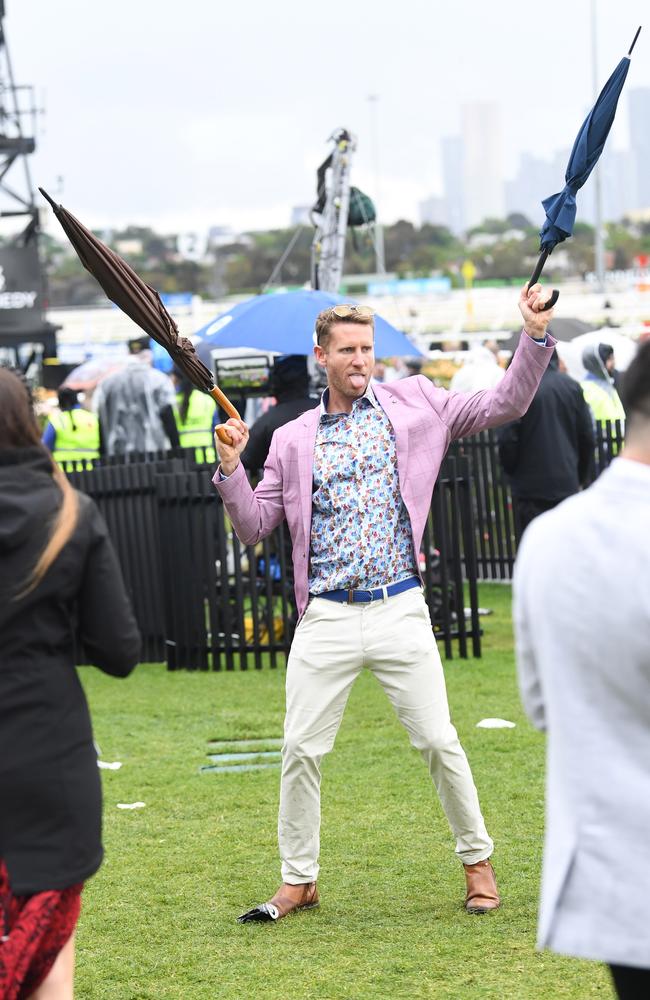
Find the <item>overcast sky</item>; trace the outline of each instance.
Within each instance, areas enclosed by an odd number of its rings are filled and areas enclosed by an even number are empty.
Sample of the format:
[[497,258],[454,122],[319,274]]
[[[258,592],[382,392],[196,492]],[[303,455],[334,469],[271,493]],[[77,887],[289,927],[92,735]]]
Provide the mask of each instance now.
[[[115,227],[130,223],[152,226],[162,232],[199,229],[218,224],[257,229],[288,225],[291,206],[313,202],[316,167],[329,151],[328,137],[338,125],[352,130],[359,138],[352,182],[377,198],[384,221],[417,217],[417,201],[441,191],[439,139],[459,131],[461,103],[479,100],[498,101],[502,107],[504,151],[510,177],[522,150],[544,155],[570,145],[592,99],[591,0],[549,0],[535,5],[511,0],[392,0],[320,0],[110,0],[6,0],[5,28],[16,83],[34,85],[37,99],[45,108],[31,165],[34,183],[51,191],[88,225]],[[625,51],[649,7],[647,0],[598,0],[598,61],[601,86]],[[646,18],[625,87],[650,87],[650,18]],[[624,98],[609,143],[624,148],[628,141],[627,104]]]

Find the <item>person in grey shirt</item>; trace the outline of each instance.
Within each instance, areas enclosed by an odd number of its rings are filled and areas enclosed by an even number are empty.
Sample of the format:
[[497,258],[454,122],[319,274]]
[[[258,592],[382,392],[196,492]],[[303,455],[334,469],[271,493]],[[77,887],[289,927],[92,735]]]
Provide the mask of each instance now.
[[142,337],[129,343],[131,358],[125,368],[108,376],[101,381],[95,393],[93,404],[98,416],[100,429],[100,453],[106,455],[117,455],[132,452],[150,452],[179,446],[180,442],[173,409],[176,399],[175,389],[169,377],[151,366],[152,355],[148,347],[148,337]]

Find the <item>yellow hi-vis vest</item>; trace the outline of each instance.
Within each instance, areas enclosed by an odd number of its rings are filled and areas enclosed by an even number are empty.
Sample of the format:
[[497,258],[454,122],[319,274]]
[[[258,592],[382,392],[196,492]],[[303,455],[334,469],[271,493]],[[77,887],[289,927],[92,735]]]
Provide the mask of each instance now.
[[49,419],[56,433],[53,456],[57,462],[64,462],[97,458],[99,454],[99,425],[97,416],[93,413],[82,408],[77,408],[71,411],[56,411],[52,413]]
[[175,407],[175,415],[181,446],[185,448],[196,447],[195,457],[198,462],[203,461],[203,449],[205,449],[205,462],[212,462],[216,461],[213,445],[212,422],[215,410],[215,405],[213,399],[205,393],[198,390],[193,390],[189,398],[189,404],[185,422],[181,421],[180,413],[181,395],[177,394],[177,403]]
[[589,379],[580,383],[584,397],[591,410],[596,421],[625,421],[625,412],[618,394],[614,389],[610,394],[606,388],[595,381]]

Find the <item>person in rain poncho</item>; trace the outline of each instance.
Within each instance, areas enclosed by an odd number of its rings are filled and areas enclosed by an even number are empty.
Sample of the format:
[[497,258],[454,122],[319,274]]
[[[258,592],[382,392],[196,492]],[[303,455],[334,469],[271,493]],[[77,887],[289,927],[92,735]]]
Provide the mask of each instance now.
[[582,363],[587,373],[581,384],[585,399],[591,409],[594,421],[599,422],[606,421],[625,420],[625,411],[615,386],[614,376],[615,362],[613,347],[605,343],[587,345],[582,354]]
[[493,388],[503,379],[505,372],[499,365],[494,351],[486,345],[471,347],[462,366],[453,376],[449,386],[452,391],[469,392],[475,392],[485,389]]
[[148,338],[144,337],[133,341],[129,345],[132,356],[127,367],[104,378],[95,392],[94,403],[100,426],[100,450],[102,454],[115,455],[133,452],[150,452],[179,446],[179,435],[174,416],[176,396],[173,384],[168,376],[151,367],[151,353],[148,349]]

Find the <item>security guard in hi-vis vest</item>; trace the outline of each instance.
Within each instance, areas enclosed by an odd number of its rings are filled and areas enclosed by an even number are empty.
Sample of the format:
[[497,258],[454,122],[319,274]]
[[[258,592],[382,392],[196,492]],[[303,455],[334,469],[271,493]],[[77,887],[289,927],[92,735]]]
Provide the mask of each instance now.
[[177,391],[174,412],[180,440],[180,445],[184,448],[195,447],[195,458],[198,463],[207,462],[212,463],[216,461],[213,444],[212,427],[215,405],[211,397],[193,387],[177,369],[172,375]]
[[76,391],[63,386],[58,392],[59,410],[52,413],[44,432],[42,440],[59,464],[67,462],[96,459],[99,455],[99,428],[97,415],[81,407]]

